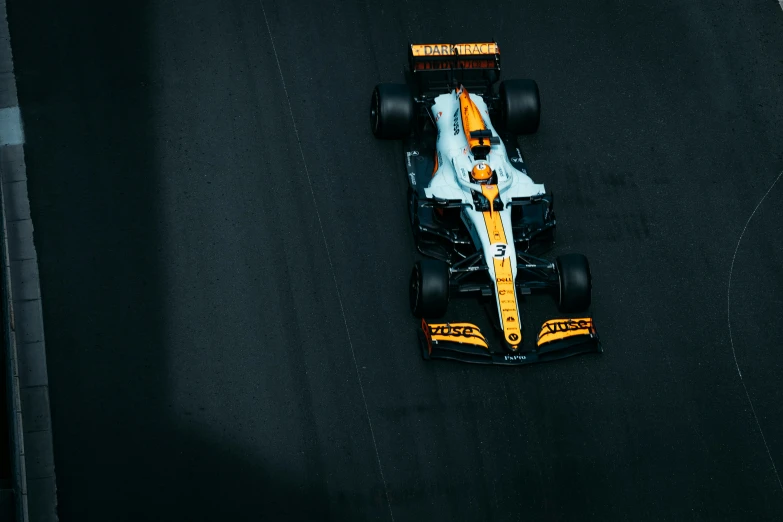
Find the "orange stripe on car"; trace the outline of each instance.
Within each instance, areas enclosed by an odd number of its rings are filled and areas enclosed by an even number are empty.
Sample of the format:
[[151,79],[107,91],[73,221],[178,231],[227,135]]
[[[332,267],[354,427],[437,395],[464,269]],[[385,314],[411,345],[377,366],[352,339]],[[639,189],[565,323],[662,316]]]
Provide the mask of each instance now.
[[[517,305],[512,264],[515,260],[508,258],[493,258],[500,317],[503,328],[505,339],[512,349],[517,350],[522,341],[522,336],[520,324],[520,315]],[[493,185],[484,185],[481,192],[486,196],[493,196],[490,200],[490,210],[482,213],[491,245],[504,245],[508,249],[505,232],[500,214],[494,210],[494,198],[497,194],[497,187]],[[490,252],[493,256],[496,252]]]
[[488,138],[472,138],[470,134],[474,131],[487,130],[482,117],[480,111],[474,102],[469,96],[468,90],[463,87],[462,91],[459,95],[460,108],[460,112],[462,116],[462,122],[463,128],[470,150],[473,151],[475,147],[489,147],[490,145]]

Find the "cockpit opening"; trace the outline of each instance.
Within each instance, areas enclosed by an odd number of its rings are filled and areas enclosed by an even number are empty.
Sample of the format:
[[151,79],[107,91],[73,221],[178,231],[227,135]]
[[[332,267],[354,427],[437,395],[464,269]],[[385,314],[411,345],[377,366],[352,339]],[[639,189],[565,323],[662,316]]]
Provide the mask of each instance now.
[[479,161],[472,169],[470,174],[471,182],[482,185],[485,184],[497,184],[497,175],[491,168],[487,162]]

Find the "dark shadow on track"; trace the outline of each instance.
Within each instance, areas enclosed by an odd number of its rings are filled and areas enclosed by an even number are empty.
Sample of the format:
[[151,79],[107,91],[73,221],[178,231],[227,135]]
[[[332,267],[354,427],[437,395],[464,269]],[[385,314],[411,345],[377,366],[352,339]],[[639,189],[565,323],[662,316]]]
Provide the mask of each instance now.
[[[27,133],[26,153],[29,190],[40,269],[49,370],[60,518],[63,522],[95,520],[129,521],[174,520],[319,520],[328,516],[326,503],[310,503],[307,499],[320,496],[318,484],[296,484],[286,469],[275,469],[196,426],[174,420],[167,397],[170,381],[165,325],[167,300],[162,270],[159,195],[163,173],[156,161],[149,57],[153,52],[149,37],[151,2],[128,3],[91,1],[67,5],[57,0],[8,2],[20,100]],[[330,515],[340,517],[338,506]]]

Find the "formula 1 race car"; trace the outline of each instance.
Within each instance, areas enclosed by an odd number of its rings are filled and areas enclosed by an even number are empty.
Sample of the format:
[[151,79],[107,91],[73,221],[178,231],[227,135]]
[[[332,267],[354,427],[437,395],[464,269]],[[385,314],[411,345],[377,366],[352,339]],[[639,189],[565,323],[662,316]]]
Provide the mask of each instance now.
[[[556,359],[582,353],[602,351],[592,317],[568,317],[544,321],[534,347],[523,349],[523,315],[520,309],[521,296],[545,291],[554,295],[560,313],[584,313],[591,304],[591,274],[587,258],[580,254],[561,255],[553,262],[537,257],[554,245],[556,223],[552,195],[528,176],[516,136],[536,132],[541,118],[538,86],[533,80],[507,80],[500,83],[497,95],[493,87],[500,77],[500,55],[497,43],[492,43],[410,45],[406,84],[378,84],[372,94],[370,111],[371,129],[377,139],[403,139],[407,174],[410,217],[417,248],[426,258],[415,263],[410,280],[410,305],[413,314],[421,319],[420,341],[424,359],[441,358],[489,364],[525,364]],[[487,304],[491,327],[483,329],[472,322],[442,321],[454,297],[475,297]]]

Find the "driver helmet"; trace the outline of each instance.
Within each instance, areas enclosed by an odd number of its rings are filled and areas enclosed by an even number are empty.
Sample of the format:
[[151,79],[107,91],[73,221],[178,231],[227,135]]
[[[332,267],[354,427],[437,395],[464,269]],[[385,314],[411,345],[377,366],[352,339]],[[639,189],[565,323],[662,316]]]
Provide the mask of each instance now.
[[488,183],[491,178],[493,173],[490,167],[487,163],[483,162],[479,162],[472,168],[471,173],[471,178],[473,182],[480,184],[484,184]]

